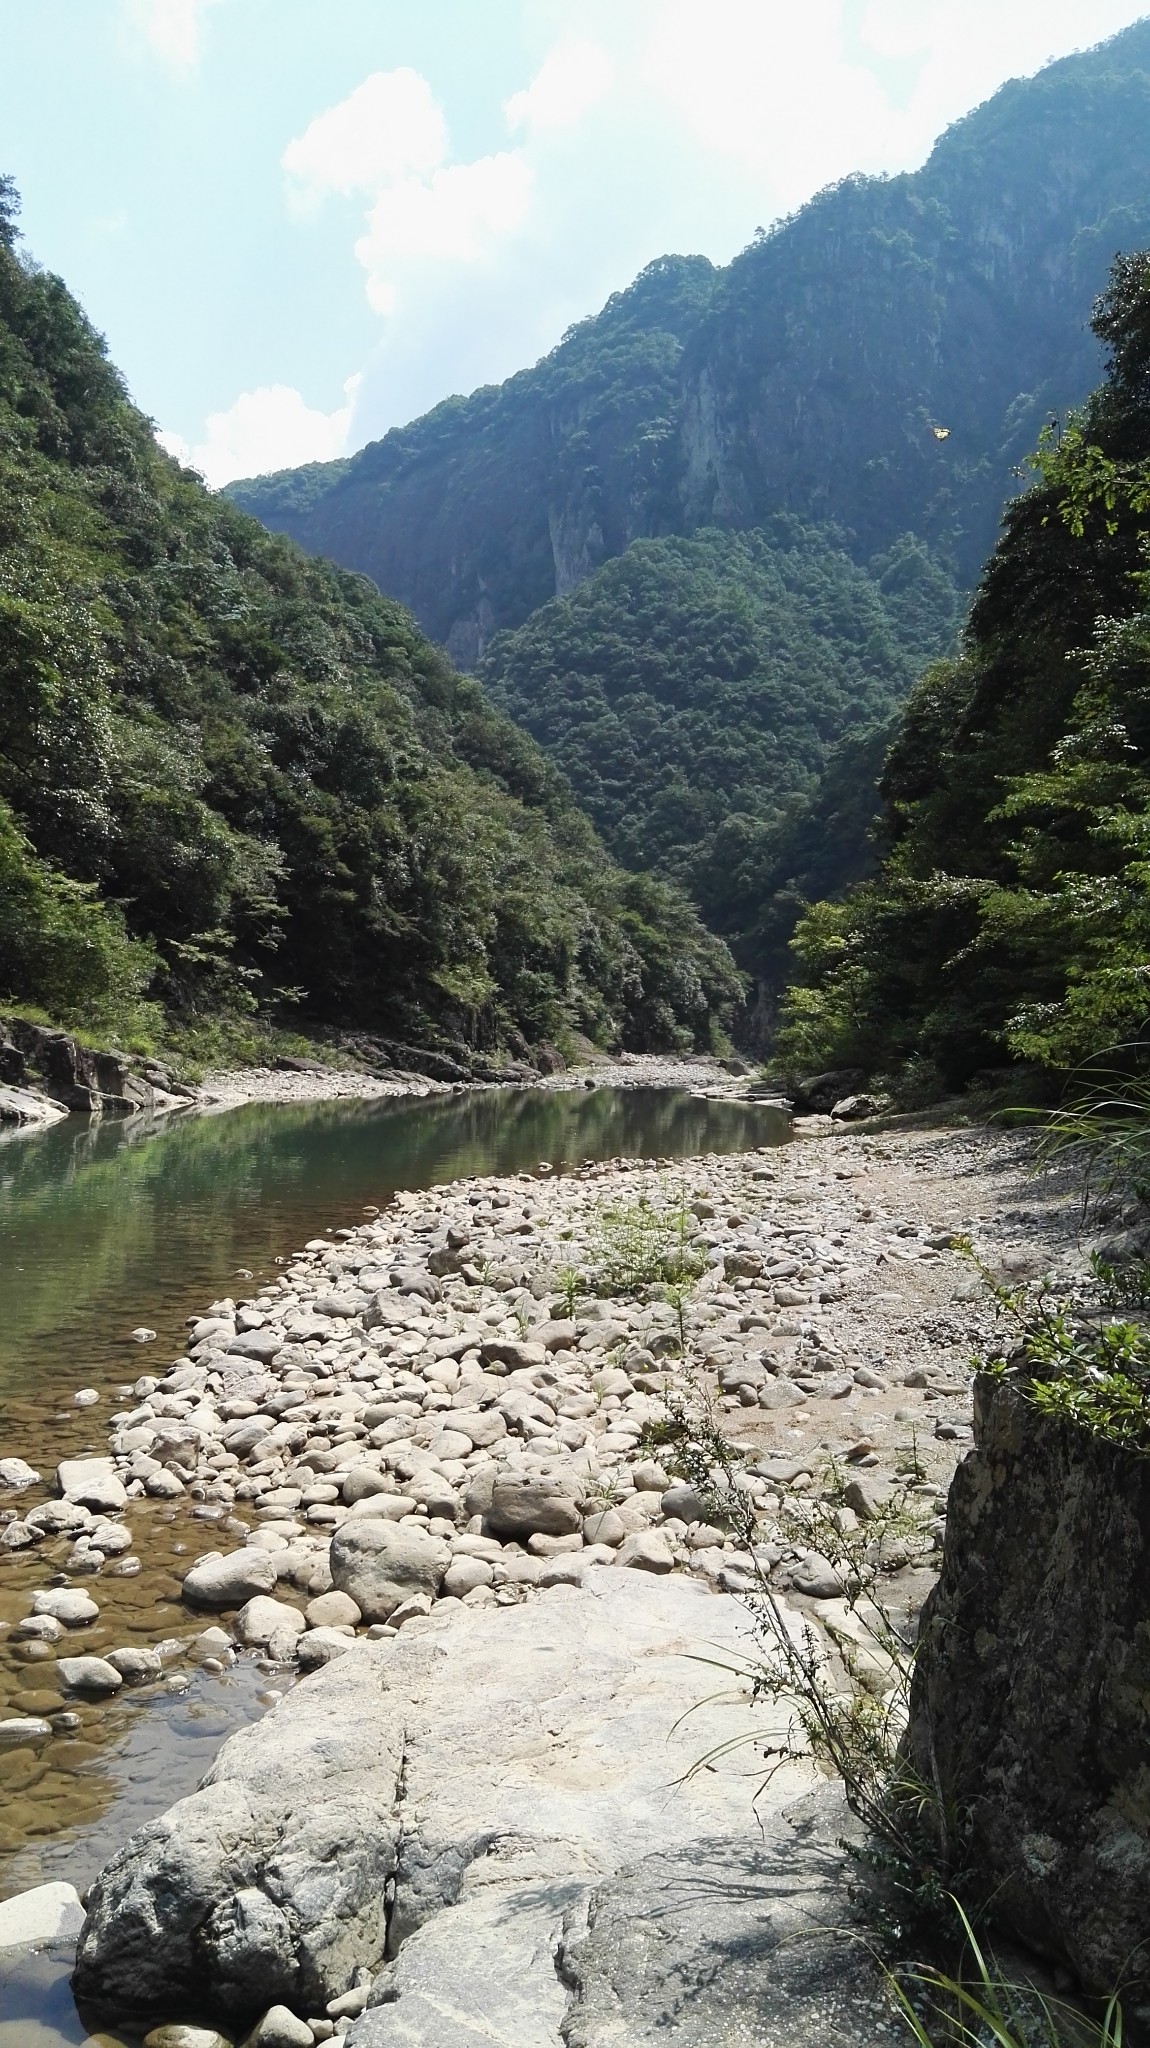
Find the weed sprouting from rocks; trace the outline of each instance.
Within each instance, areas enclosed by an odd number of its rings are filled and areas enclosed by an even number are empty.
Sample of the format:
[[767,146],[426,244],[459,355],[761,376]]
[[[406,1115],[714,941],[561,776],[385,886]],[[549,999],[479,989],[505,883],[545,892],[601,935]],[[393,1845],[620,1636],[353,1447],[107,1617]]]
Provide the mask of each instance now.
[[[770,1741],[753,1729],[726,1745],[758,1748],[765,1765],[760,1794],[783,1765],[811,1761],[841,1784],[848,1809],[861,1824],[866,1839],[846,1846],[867,1877],[871,1915],[893,1945],[935,1929],[945,1917],[948,1892],[961,1886],[974,1895],[965,1862],[966,1820],[940,1782],[928,1783],[909,1767],[901,1748],[917,1646],[913,1629],[893,1616],[883,1598],[883,1574],[931,1542],[924,1516],[906,1483],[884,1495],[860,1496],[861,1515],[849,1503],[857,1485],[832,1464],[825,1472],[822,1496],[794,1498],[779,1513],[779,1535],[816,1556],[837,1582],[840,1595],[821,1626],[783,1605],[772,1584],[753,1495],[746,1488],[736,1454],[705,1410],[689,1412],[681,1396],[668,1392],[666,1418],[650,1427],[646,1444],[668,1469],[691,1484],[711,1521],[733,1533],[747,1562],[740,1596],[753,1619],[756,1649],[740,1663],[708,1659],[749,1687],[752,1705],[767,1703],[786,1711],[783,1733]],[[708,1753],[692,1769],[703,1769],[715,1759]]]
[[599,1291],[608,1295],[635,1295],[650,1287],[680,1288],[700,1278],[706,1262],[693,1240],[697,1223],[681,1191],[667,1203],[655,1203],[644,1195],[629,1203],[601,1203],[592,1214],[589,1236],[592,1276]]

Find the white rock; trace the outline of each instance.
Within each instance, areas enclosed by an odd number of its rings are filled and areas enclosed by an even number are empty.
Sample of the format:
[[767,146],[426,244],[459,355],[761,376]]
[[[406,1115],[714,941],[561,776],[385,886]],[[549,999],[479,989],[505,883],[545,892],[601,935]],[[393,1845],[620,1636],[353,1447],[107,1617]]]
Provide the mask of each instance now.
[[39,1717],[21,1716],[0,1720],[0,1749],[6,1749],[44,1740],[50,1736],[52,1731],[49,1723]]
[[109,1694],[120,1690],[124,1681],[120,1672],[106,1659],[94,1655],[58,1659],[55,1668],[62,1683],[69,1690],[99,1694]]
[[55,1616],[43,1614],[34,1614],[25,1617],[14,1625],[13,1633],[18,1637],[33,1638],[49,1642],[58,1641],[63,1634],[63,1624]]
[[[745,1729],[746,1701],[716,1691],[713,1674],[689,1652],[738,1660],[753,1650],[752,1622],[738,1602],[676,1575],[656,1581],[625,1570],[591,1569],[583,1589],[566,1588],[509,1608],[455,1603],[390,1641],[358,1645],[290,1691],[264,1719],[230,1738],[201,1790],[131,1839],[98,1881],[80,1954],[78,1991],[113,2008],[126,1997],[171,2001],[214,1969],[259,1968],[270,1941],[312,1974],[309,2013],[347,1990],[359,1965],[379,1969],[384,1929],[377,1902],[394,1867],[398,1786],[403,1772],[405,1827],[418,1815],[419,1862],[397,1874],[388,2006],[380,2009],[396,2040],[557,2043],[567,1998],[553,1959],[573,1896],[660,1849],[748,1832],[746,1757],[738,1750],[692,1776],[689,1766]],[[816,1782],[813,1770],[785,1766],[769,1790],[773,1810]],[[763,1705],[762,1740],[781,1740],[786,1714]],[[234,1917],[237,1839],[244,1850],[243,1918]],[[217,1905],[224,1924],[214,1952],[202,1932]],[[474,1859],[477,1840],[498,1840],[500,1856]]]
[[338,1627],[320,1626],[295,1639],[295,1655],[303,1671],[317,1669],[356,1647],[354,1632]]
[[302,1633],[306,1625],[303,1613],[288,1603],[259,1595],[252,1598],[242,1607],[235,1620],[236,1634],[241,1641],[251,1646],[266,1646],[282,1631],[287,1631],[294,1637]]
[[674,1560],[665,1535],[659,1530],[634,1531],[626,1536],[615,1557],[616,1565],[658,1574],[672,1572]]
[[314,2038],[310,2026],[295,2015],[286,2006],[277,2005],[270,2008],[247,2038],[243,2048],[312,2048]]
[[84,1910],[74,1886],[63,1882],[51,1882],[14,1896],[0,1903],[0,1949],[32,1946],[78,1935],[84,1921]]
[[94,1620],[99,1616],[99,1606],[89,1595],[77,1589],[63,1588],[40,1591],[33,1596],[32,1616],[52,1616],[68,1627],[78,1626]]
[[17,1457],[0,1458],[0,1487],[9,1490],[20,1490],[39,1482],[41,1475],[25,1461]]
[[143,2048],[232,2048],[231,2042],[215,2030],[177,2023],[154,2028],[145,2036]]
[[60,1462],[55,1475],[63,1499],[91,1508],[106,1511],[124,1508],[128,1500],[125,1487],[116,1474],[113,1458],[82,1458]]
[[488,1560],[473,1556],[461,1555],[454,1558],[445,1575],[443,1583],[444,1592],[454,1597],[461,1598],[478,1586],[491,1586],[494,1574],[493,1566]]
[[155,1649],[133,1646],[127,1646],[108,1652],[106,1662],[128,1682],[137,1682],[162,1676],[162,1659]]
[[225,1555],[219,1555],[206,1559],[192,1568],[183,1581],[183,1597],[195,1605],[218,1609],[240,1607],[257,1595],[272,1593],[277,1583],[277,1570],[272,1553],[259,1549],[245,1548]]
[[358,1605],[348,1594],[332,1591],[320,1595],[310,1601],[305,1610],[305,1618],[310,1629],[350,1626],[355,1627],[362,1619]]

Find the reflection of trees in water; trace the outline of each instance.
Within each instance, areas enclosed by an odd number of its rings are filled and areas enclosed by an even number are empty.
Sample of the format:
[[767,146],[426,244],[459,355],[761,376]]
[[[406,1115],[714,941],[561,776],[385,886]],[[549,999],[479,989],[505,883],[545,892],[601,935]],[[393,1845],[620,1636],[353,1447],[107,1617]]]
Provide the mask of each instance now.
[[[365,1202],[385,1203],[396,1188],[428,1186],[461,1177],[526,1170],[545,1159],[560,1167],[593,1156],[679,1156],[752,1147],[785,1136],[785,1118],[758,1105],[707,1102],[677,1091],[600,1089],[592,1091],[493,1091],[458,1097],[282,1105],[254,1104],[218,1116],[190,1117],[151,1133],[142,1125],[72,1123],[0,1151],[0,1373],[20,1376],[65,1362],[54,1345],[64,1344],[70,1371],[83,1365],[76,1348],[83,1334],[104,1357],[119,1341],[125,1316],[177,1332],[181,1316],[232,1281],[237,1265],[259,1267],[326,1226],[355,1219]],[[32,1359],[26,1347],[38,1338],[49,1339]]]

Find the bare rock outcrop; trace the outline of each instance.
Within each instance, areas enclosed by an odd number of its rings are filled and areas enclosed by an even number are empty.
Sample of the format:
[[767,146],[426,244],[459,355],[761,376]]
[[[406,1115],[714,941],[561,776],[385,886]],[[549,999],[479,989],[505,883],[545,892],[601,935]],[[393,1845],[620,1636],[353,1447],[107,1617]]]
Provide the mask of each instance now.
[[[735,1600],[682,1578],[659,1579],[597,1567],[581,1588],[558,1587],[533,1605],[442,1609],[390,1641],[359,1645],[293,1689],[264,1720],[230,1739],[201,1790],[131,1839],[94,1886],[76,1964],[76,1994],[96,2010],[160,2021],[196,2017],[235,2027],[280,2003],[307,2021],[341,2000],[358,2010],[364,1967],[376,1978],[348,2040],[362,2048],[496,2039],[524,2048],[559,2048],[570,2019],[573,2042],[614,2041],[605,2016],[613,1999],[638,1999],[643,1988],[629,1947],[623,1986],[598,1982],[612,1962],[626,1871],[639,1869],[637,1899],[689,1881],[690,1843],[711,1844],[676,1955],[676,1970],[712,1973],[717,1943],[742,1941],[775,1892],[776,1910],[759,1944],[765,1957],[784,1936],[841,1927],[844,1906],[833,1823],[819,1867],[787,1863],[793,1837],[778,1810],[808,1796],[813,1773],[791,1766],[771,1785],[777,1869],[768,1877],[753,1806],[760,1761],[739,1748],[693,1775],[689,1767],[752,1723],[749,1698],[737,1682],[723,1695],[710,1661],[750,1650],[749,1617]],[[826,1991],[843,1992],[842,1973],[826,1961],[809,1985],[811,2025],[795,2042],[825,2042]],[[749,1978],[716,2040],[742,2040],[749,2016],[776,2010]],[[845,2040],[876,2048],[888,2035],[872,2017],[869,1979]],[[865,1961],[852,1952],[852,1977],[866,1976]],[[768,1740],[773,1716],[756,1710]],[[788,2013],[792,1989],[775,1985]]]
[[1150,2019],[1150,1810],[1146,1765],[1150,1740],[1150,1461],[1040,1412],[1013,1380],[982,1376],[975,1388],[975,1447],[959,1467],[951,1487],[942,1576],[925,1609],[907,1741],[913,1765],[971,1815],[973,1861],[987,1876],[999,1920],[1029,1945],[1073,1966],[1086,1989],[1103,1994],[1122,1987],[1128,2020]]

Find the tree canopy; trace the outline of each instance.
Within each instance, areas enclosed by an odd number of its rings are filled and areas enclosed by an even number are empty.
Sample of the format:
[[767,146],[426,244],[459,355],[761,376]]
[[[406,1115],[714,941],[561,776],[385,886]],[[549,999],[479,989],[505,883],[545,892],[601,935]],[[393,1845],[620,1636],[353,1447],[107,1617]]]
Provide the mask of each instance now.
[[308,558],[291,541],[272,535],[161,451],[84,315],[58,279],[19,259],[12,246],[15,197],[9,182],[0,194],[8,229],[0,248],[0,995],[96,1029],[254,1009],[490,1047],[513,1031],[533,1042],[576,1028],[606,1042],[656,1046],[707,1044],[740,992],[730,956],[658,877],[627,877],[608,858],[555,770],[420,633],[410,616],[361,577]]

